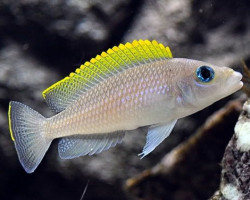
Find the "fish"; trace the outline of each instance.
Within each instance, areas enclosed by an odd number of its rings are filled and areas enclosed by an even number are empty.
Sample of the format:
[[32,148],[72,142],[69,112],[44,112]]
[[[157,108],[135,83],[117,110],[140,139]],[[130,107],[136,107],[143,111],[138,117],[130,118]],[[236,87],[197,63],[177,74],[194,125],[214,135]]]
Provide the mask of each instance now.
[[143,158],[155,149],[170,134],[178,119],[188,116],[237,91],[243,86],[241,74],[228,67],[218,66],[201,61],[184,58],[173,58],[170,48],[154,40],[136,40],[110,48],[83,64],[68,76],[44,90],[42,94],[50,109],[55,112],[54,116],[47,118],[24,104],[14,101],[10,101],[8,114],[10,134],[15,146],[20,163],[27,173],[32,173],[37,168],[53,140],[59,138],[58,148],[59,156],[63,159],[72,159],[80,156],[97,154],[121,143],[125,135],[141,127],[148,127],[145,146],[139,156]]

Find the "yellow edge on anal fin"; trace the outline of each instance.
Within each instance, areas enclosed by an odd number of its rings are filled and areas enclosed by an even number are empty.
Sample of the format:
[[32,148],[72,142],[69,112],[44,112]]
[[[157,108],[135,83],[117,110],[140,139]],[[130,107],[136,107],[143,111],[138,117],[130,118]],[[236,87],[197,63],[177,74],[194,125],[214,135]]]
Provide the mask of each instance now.
[[46,99],[46,95],[49,91],[54,89],[55,87],[63,82],[68,79],[69,79],[69,76],[68,76],[63,79],[55,83],[43,91],[42,94],[43,98]]
[[15,140],[12,129],[11,124],[11,113],[10,115],[11,111],[11,104],[9,104],[8,116],[9,126],[9,127],[11,138],[14,142]]

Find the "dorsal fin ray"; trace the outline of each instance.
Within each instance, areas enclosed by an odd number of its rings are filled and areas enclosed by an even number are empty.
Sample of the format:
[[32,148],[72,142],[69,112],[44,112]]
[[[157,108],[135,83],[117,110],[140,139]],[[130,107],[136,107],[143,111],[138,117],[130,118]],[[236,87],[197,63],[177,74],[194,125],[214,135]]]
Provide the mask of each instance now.
[[68,76],[54,84],[45,90],[43,92],[43,96],[49,106],[53,111],[58,112],[62,111],[69,105],[78,98],[84,93],[92,87],[108,78],[122,72],[127,69],[135,67],[139,65],[159,60],[172,58],[172,54],[169,48],[154,40],[152,42],[148,40],[141,40],[137,41],[135,40],[131,43],[121,44],[110,49],[93,58],[88,62],[86,62],[78,68],[72,73]]

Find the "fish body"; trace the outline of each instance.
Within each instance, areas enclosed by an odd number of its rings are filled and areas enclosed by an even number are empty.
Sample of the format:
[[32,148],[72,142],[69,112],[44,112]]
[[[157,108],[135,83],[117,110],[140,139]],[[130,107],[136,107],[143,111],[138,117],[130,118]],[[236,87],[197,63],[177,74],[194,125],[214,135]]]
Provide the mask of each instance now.
[[25,170],[29,173],[33,172],[41,161],[52,140],[56,138],[61,138],[58,147],[60,157],[66,159],[99,153],[121,142],[125,133],[143,126],[149,126],[146,145],[140,155],[144,157],[156,148],[171,132],[177,120],[200,110],[218,100],[242,88],[241,75],[229,68],[216,66],[200,61],[181,58],[173,58],[170,49],[156,42],[144,41],[140,40],[110,49],[83,65],[69,76],[53,85],[44,91],[43,95],[50,108],[58,113],[50,118],[45,118],[30,108],[18,102],[10,102],[9,113],[9,119],[10,131],[15,144],[19,159]]
[[72,104],[63,111],[53,117],[48,122],[47,129],[48,136],[59,137],[69,136],[73,134],[85,134],[108,133],[120,130],[132,130],[139,127],[168,121],[172,120],[172,118],[176,118],[175,101],[176,92],[173,86],[174,86],[173,79],[169,79],[168,73],[173,70],[174,65],[166,60],[164,61],[158,61],[152,64],[145,64],[138,67],[127,70],[125,72],[112,77],[104,81],[92,89],[85,93]]

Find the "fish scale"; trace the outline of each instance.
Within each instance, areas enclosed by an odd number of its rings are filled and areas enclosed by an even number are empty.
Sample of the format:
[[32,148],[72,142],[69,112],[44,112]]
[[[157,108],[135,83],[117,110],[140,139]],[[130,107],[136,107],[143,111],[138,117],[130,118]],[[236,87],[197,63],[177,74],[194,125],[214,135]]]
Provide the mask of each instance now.
[[[77,103],[71,106],[64,111],[55,116],[50,119],[51,121],[48,125],[47,129],[51,131],[47,135],[51,135],[54,133],[59,133],[61,137],[68,136],[73,134],[109,133],[119,129],[121,126],[125,131],[127,122],[135,116],[138,119],[143,118],[143,114],[145,113],[145,109],[142,109],[140,114],[140,109],[147,105],[149,106],[154,103],[152,99],[148,98],[150,88],[154,88],[150,92],[160,96],[161,93],[158,94],[157,87],[167,84],[167,79],[158,79],[158,74],[162,74],[164,68],[163,66],[167,64],[167,61],[158,61],[157,65],[153,67],[149,63],[136,68],[131,69],[116,77],[112,77],[102,84],[93,88],[83,95],[80,99],[76,101]],[[139,74],[144,77],[150,77],[153,84],[149,84],[146,79],[136,87],[135,83],[139,82],[138,76]],[[60,123],[63,128],[59,128],[59,130],[53,129],[53,123],[58,120],[59,115],[61,120],[62,119]],[[74,121],[71,126],[65,126],[65,121],[72,119],[72,115],[76,118],[80,118],[80,124],[78,120],[72,120]],[[117,89],[123,92],[122,96],[112,95],[116,93]],[[103,101],[107,103],[103,105],[99,104]],[[72,129],[73,126],[77,132],[74,133]],[[137,97],[136,96],[137,91],[140,91]],[[136,124],[141,123],[133,120]],[[149,125],[146,121],[144,125]],[[85,108],[88,110],[82,112]],[[146,68],[143,70],[139,69],[141,68]],[[154,99],[158,99],[155,95]],[[82,109],[78,109],[80,105]],[[142,75],[141,71],[145,72]],[[151,112],[149,109],[147,112]],[[132,90],[134,86],[134,91]],[[132,128],[133,124],[131,124]]]
[[54,138],[60,138],[58,146],[59,156],[63,159],[72,159],[80,156],[96,154],[115,146],[121,142],[126,133],[143,126],[148,126],[148,132],[146,138],[146,143],[140,155],[142,159],[155,149],[164,139],[168,137],[178,119],[198,111],[218,100],[242,88],[241,75],[226,67],[220,67],[199,61],[181,58],[172,58],[171,50],[156,41],[141,40],[130,43],[121,44],[106,51],[86,62],[68,76],[44,90],[43,96],[49,106],[56,114],[50,118],[46,118],[27,106],[18,102],[10,101],[8,113],[10,132],[16,148],[19,160],[26,172],[31,173],[37,168]]

